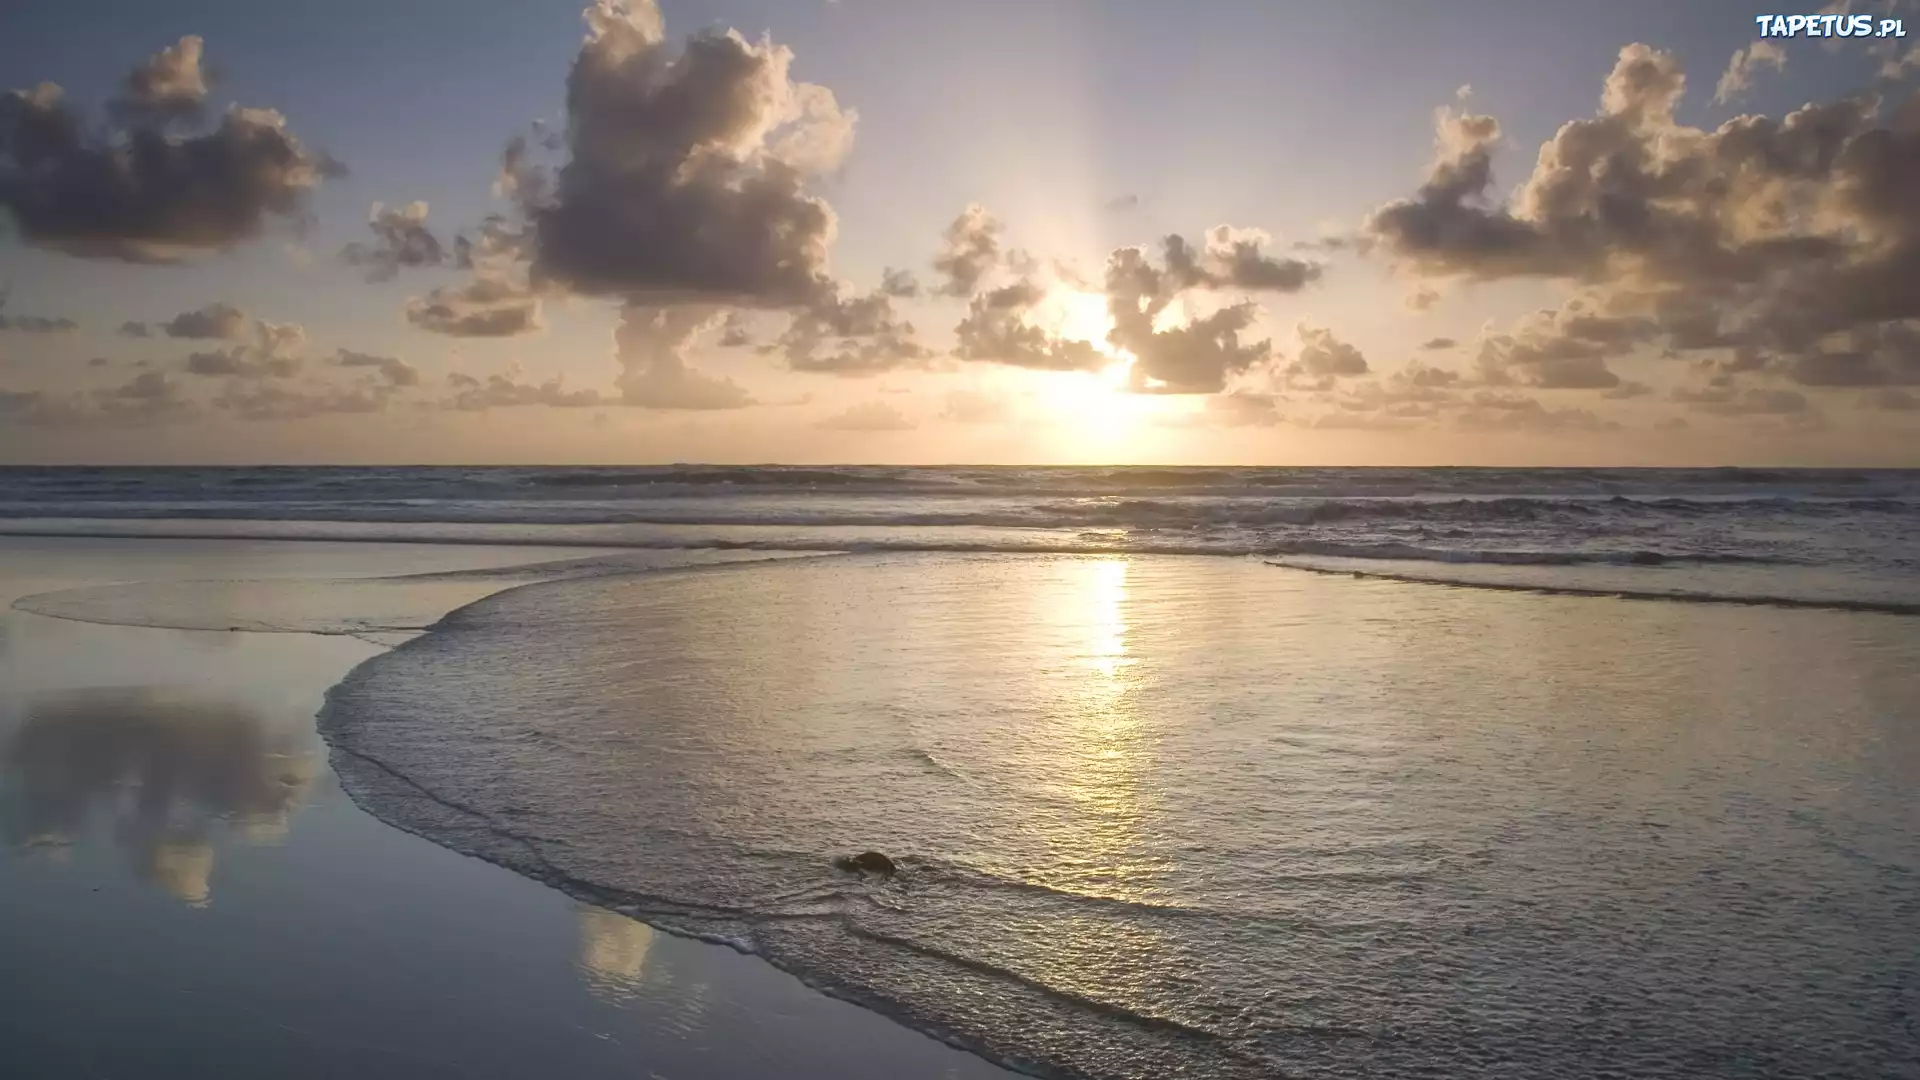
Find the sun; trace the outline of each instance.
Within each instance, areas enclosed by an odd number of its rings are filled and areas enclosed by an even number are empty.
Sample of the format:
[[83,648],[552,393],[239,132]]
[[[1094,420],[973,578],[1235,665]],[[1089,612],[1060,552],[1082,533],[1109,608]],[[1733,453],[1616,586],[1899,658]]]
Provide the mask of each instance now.
[[1111,360],[1104,367],[1092,372],[1036,372],[1038,401],[1061,435],[1077,452],[1099,460],[1113,460],[1116,453],[1124,453],[1154,409],[1151,397],[1130,392],[1129,385],[1134,358],[1124,350],[1116,349],[1107,338],[1114,324],[1104,295],[1069,287],[1057,287],[1034,309],[1032,323],[1059,339],[1085,342]]

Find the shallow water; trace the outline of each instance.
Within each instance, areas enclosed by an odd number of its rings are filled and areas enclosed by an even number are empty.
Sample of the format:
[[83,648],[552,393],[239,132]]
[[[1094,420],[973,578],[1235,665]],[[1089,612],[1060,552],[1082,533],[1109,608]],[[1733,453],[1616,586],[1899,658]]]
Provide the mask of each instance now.
[[[313,626],[341,608],[339,575],[470,573],[493,579],[495,568],[569,552],[280,544],[0,540],[0,1077],[24,1079],[274,1077],[280,1080],[772,1076],[850,1080],[989,1080],[1002,1070],[806,988],[747,956],[671,936],[383,825],[343,797],[311,720],[325,689],[380,648],[346,636],[173,631],[150,624],[282,619]],[[16,596],[85,585],[87,615],[148,626],[94,625],[4,609]],[[417,576],[348,590],[381,610],[405,611],[424,598]],[[176,582],[224,575],[257,577],[247,588],[94,589],[107,580]]]
[[[349,791],[387,820],[625,912],[760,953],[812,982],[1007,1061],[1075,1076],[1916,1076],[1920,956],[1920,621],[1889,615],[1507,594],[1323,577],[1241,559],[1077,556],[868,555],[535,584],[478,602],[407,645],[366,663],[332,693],[322,723]],[[831,857],[868,847],[891,853],[904,869],[890,882],[836,872]]]

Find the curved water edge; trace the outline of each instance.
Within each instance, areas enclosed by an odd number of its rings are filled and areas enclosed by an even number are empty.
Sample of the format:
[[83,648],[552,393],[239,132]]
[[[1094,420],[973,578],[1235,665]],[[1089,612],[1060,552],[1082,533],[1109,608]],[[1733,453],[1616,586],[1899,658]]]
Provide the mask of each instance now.
[[[1066,644],[1061,676],[1111,689],[1140,674],[1126,645],[1142,634],[1140,664],[1160,665],[1152,641],[1172,649],[1180,636],[1160,637],[1151,612],[1203,604],[1206,582],[1231,560],[1197,560],[1213,568],[1164,575],[1157,568],[1132,584],[1158,598],[1157,606],[1127,610],[1127,563],[1112,559],[967,559],[986,579],[948,558],[893,555],[831,560],[806,566],[736,568],[641,581],[613,578],[525,585],[451,612],[432,632],[360,666],[330,693],[320,721],[338,770],[356,802],[391,824],[675,933],[758,955],[821,990],[883,1013],[942,1040],[1039,1076],[1144,1075],[1126,1062],[1153,1062],[1163,1072],[1192,1067],[1211,1069],[1210,1076],[1265,1075],[1279,1066],[1339,1076],[1338,1056],[1325,1048],[1360,1039],[1386,1070],[1416,1048],[1363,1001],[1329,1013],[1301,983],[1360,979],[1363,984],[1380,976],[1343,942],[1367,940],[1411,967],[1374,990],[1390,1006],[1405,999],[1407,977],[1422,985],[1469,957],[1482,956],[1497,924],[1495,949],[1521,975],[1576,942],[1608,927],[1565,926],[1538,914],[1543,902],[1560,917],[1555,901],[1532,895],[1527,881],[1494,872],[1500,822],[1462,820],[1449,802],[1455,779],[1510,791],[1515,807],[1554,804],[1534,790],[1540,777],[1513,775],[1508,765],[1513,730],[1490,743],[1474,731],[1467,756],[1492,773],[1457,776],[1438,786],[1430,771],[1459,766],[1429,760],[1414,744],[1354,742],[1351,711],[1325,701],[1336,681],[1308,697],[1327,715],[1304,732],[1276,731],[1278,757],[1308,770],[1291,776],[1295,791],[1269,796],[1319,818],[1347,840],[1321,852],[1286,856],[1300,864],[1266,866],[1257,876],[1270,892],[1275,881],[1290,882],[1273,900],[1281,910],[1248,903],[1257,890],[1179,883],[1194,871],[1181,869],[1171,880],[1165,869],[1132,871],[1162,882],[1166,896],[1140,892],[1123,878],[1104,884],[1043,862],[985,870],[947,849],[963,836],[939,838],[937,823],[904,811],[925,832],[878,846],[901,859],[903,871],[896,883],[842,880],[829,867],[843,849],[859,850],[872,825],[837,833],[832,812],[816,821],[807,811],[820,800],[845,799],[848,786],[861,792],[861,820],[870,820],[873,804],[908,807],[896,799],[903,791],[924,794],[942,813],[992,817],[1009,805],[1006,769],[1042,785],[1019,800],[998,835],[1013,844],[1021,829],[1077,820],[1074,844],[1103,836],[1113,827],[1137,829],[1155,813],[1046,793],[1048,762],[1070,759],[1104,800],[1124,791],[1156,791],[1158,799],[1177,798],[1201,787],[1174,781],[1144,788],[1097,753],[1090,758],[1067,745],[1034,761],[993,757],[995,750],[1031,729],[996,727],[994,738],[955,745],[912,742],[898,757],[882,752],[889,725],[861,728],[860,738],[808,748],[781,740],[806,737],[805,725],[756,743],[726,710],[771,697],[774,713],[793,711],[824,724],[855,700],[811,707],[811,693],[845,694],[823,682],[796,698],[790,682],[739,680],[736,667],[786,672],[784,678],[806,679],[809,664],[845,664],[846,649],[862,655],[857,614],[834,606],[859,593],[868,572],[908,594],[888,601],[920,614],[922,628],[948,638],[942,648],[974,650],[951,671],[940,667],[941,653],[921,650],[896,670],[931,680],[933,698],[915,708],[964,721],[931,703],[970,684],[995,688],[982,705],[1038,723],[1034,702],[1063,704],[1040,684],[1025,684],[965,628],[1026,624],[1009,618],[1019,590],[981,587],[1006,584],[995,565],[1044,568],[1038,578],[1012,577],[1038,589],[1066,581],[1080,601],[1094,604],[1083,628],[1109,639]],[[1706,841],[1692,789],[1659,794],[1655,811],[1600,809],[1608,836],[1601,863],[1628,855],[1638,865],[1647,855],[1650,821],[1660,825],[1662,844],[1679,839]],[[1657,699],[1682,692],[1660,667],[1669,655],[1642,655],[1629,637],[1610,645],[1641,658],[1625,667],[1652,666],[1651,688],[1613,684],[1608,692],[1631,696],[1637,709],[1669,708]],[[1041,941],[996,933],[995,923],[1021,924],[1035,917],[1088,935],[1087,952],[1051,957]],[[1192,969],[1214,976],[1198,985],[1163,984],[1130,966],[1126,941],[1143,956],[1187,957]],[[1836,885],[1857,909],[1852,914],[1877,923],[1907,902],[1857,878]],[[1225,778],[1205,771],[1224,767],[1216,752],[1182,759],[1165,740],[1192,739],[1191,732],[1161,731],[1156,742],[1163,765],[1202,769],[1217,790]],[[1018,1021],[1037,1030],[1018,1032],[1007,1015],[972,1017],[940,999],[943,992],[969,1002],[990,996],[1014,1002]],[[1236,962],[1275,977],[1280,1009],[1240,997]],[[1558,821],[1534,854],[1543,865],[1565,860],[1554,848],[1591,846],[1573,820]],[[1722,937],[1707,911],[1652,916],[1653,923],[1678,919],[1682,942],[1700,936],[1707,948]],[[1245,808],[1206,821],[1200,835],[1221,837],[1229,850],[1264,851],[1258,834],[1238,841],[1229,832]],[[1895,833],[1849,839],[1855,850],[1895,843],[1874,864],[1899,869],[1914,857]],[[1348,653],[1324,668],[1324,676],[1339,681],[1377,677],[1366,674],[1382,657]],[[1397,1003],[1407,1008],[1410,1024],[1430,1038],[1450,1031],[1420,996]],[[1270,658],[1250,654],[1240,675],[1221,682],[1217,671],[1205,677],[1231,690],[1220,706],[1270,668]],[[1155,848],[1097,855],[1089,865],[1146,866],[1170,856]],[[1160,710],[1190,701],[1194,684],[1174,695],[1139,681],[1120,691],[1159,702]],[[1731,916],[1728,929],[1772,940],[1782,933],[1764,914]],[[978,597],[991,610],[984,616],[924,606],[945,597]],[[1338,824],[1355,798],[1369,819],[1386,810],[1387,817],[1358,832]],[[741,807],[740,785],[776,805],[777,821]],[[635,775],[669,794],[669,802],[649,804],[628,790]],[[636,733],[625,718],[632,707],[594,704],[645,700],[650,720]],[[1420,1052],[1446,1056],[1473,1049],[1467,1032]],[[1548,613],[1591,636],[1592,612]],[[1306,976],[1283,977],[1269,965],[1310,959]],[[1393,778],[1389,789],[1405,811],[1374,801],[1382,796],[1372,775]],[[1433,911],[1467,911],[1467,925],[1433,922]],[[885,657],[864,678],[895,686]],[[686,741],[721,732],[748,741],[693,745]],[[705,647],[717,641],[738,652],[730,666]],[[1368,914],[1352,927],[1318,910]],[[1512,656],[1481,658],[1491,679]],[[828,619],[806,634],[785,618]],[[1655,964],[1655,981],[1693,977]],[[821,589],[794,584],[796,575],[832,581]],[[1347,596],[1337,602],[1377,609],[1379,600]],[[1415,683],[1422,696],[1447,692],[1445,684]],[[1748,789],[1758,778],[1726,778],[1715,783]],[[1429,819],[1453,820],[1458,831],[1434,832]],[[648,657],[645,669],[623,669],[621,658]],[[1790,633],[1774,623],[1754,624],[1764,636]],[[1670,872],[1657,851],[1650,870],[1654,878]],[[802,784],[784,801],[769,785]],[[1356,627],[1353,615],[1328,610],[1328,619]],[[1182,632],[1207,637],[1206,626],[1181,622]],[[1717,888],[1694,880],[1675,886],[1692,892]],[[1061,648],[1063,643],[1045,635],[1025,643]],[[645,670],[671,672],[672,683],[654,682]],[[1425,943],[1412,953],[1401,952],[1409,934]],[[1434,618],[1424,601],[1410,600],[1420,618]],[[1065,1048],[1086,1042],[1091,1057],[1079,1058]],[[1594,892],[1618,891],[1619,885],[1593,880]],[[748,759],[745,749],[792,758]],[[810,645],[835,642],[831,653],[806,652]],[[1736,987],[1723,988],[1735,1003],[1744,996]],[[1216,861],[1213,872],[1245,869]],[[1840,946],[1848,963],[1867,963]],[[1281,621],[1272,632],[1298,634]],[[1556,1001],[1561,991],[1534,987]],[[1169,834],[1191,834],[1195,821]],[[1680,1052],[1659,1042],[1658,1055]]]

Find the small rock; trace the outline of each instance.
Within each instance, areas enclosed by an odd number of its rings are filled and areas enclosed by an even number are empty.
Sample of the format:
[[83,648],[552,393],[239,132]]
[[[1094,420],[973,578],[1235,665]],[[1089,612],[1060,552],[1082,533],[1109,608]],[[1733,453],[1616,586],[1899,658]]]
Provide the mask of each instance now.
[[878,874],[884,876],[892,876],[896,871],[895,863],[887,856],[879,852],[867,851],[857,855],[836,857],[834,861],[835,866],[843,871]]

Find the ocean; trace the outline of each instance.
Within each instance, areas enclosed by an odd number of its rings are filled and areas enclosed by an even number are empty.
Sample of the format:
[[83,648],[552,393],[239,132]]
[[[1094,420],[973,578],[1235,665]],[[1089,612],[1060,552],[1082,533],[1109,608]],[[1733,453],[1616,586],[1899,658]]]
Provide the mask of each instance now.
[[[724,943],[937,1037],[1035,1075],[1094,1078],[1328,1076],[1920,1076],[1920,549],[1920,473],[1906,471],[732,467],[637,468],[0,469],[0,534],[442,542],[579,548],[571,561],[362,582],[219,589],[132,584],[24,599],[26,609],[105,622],[392,635],[329,696],[319,722],[347,791],[382,820],[671,932]],[[436,621],[404,622],[380,598],[454,583],[487,595]],[[899,865],[888,879],[839,870],[834,858],[871,848]]]

